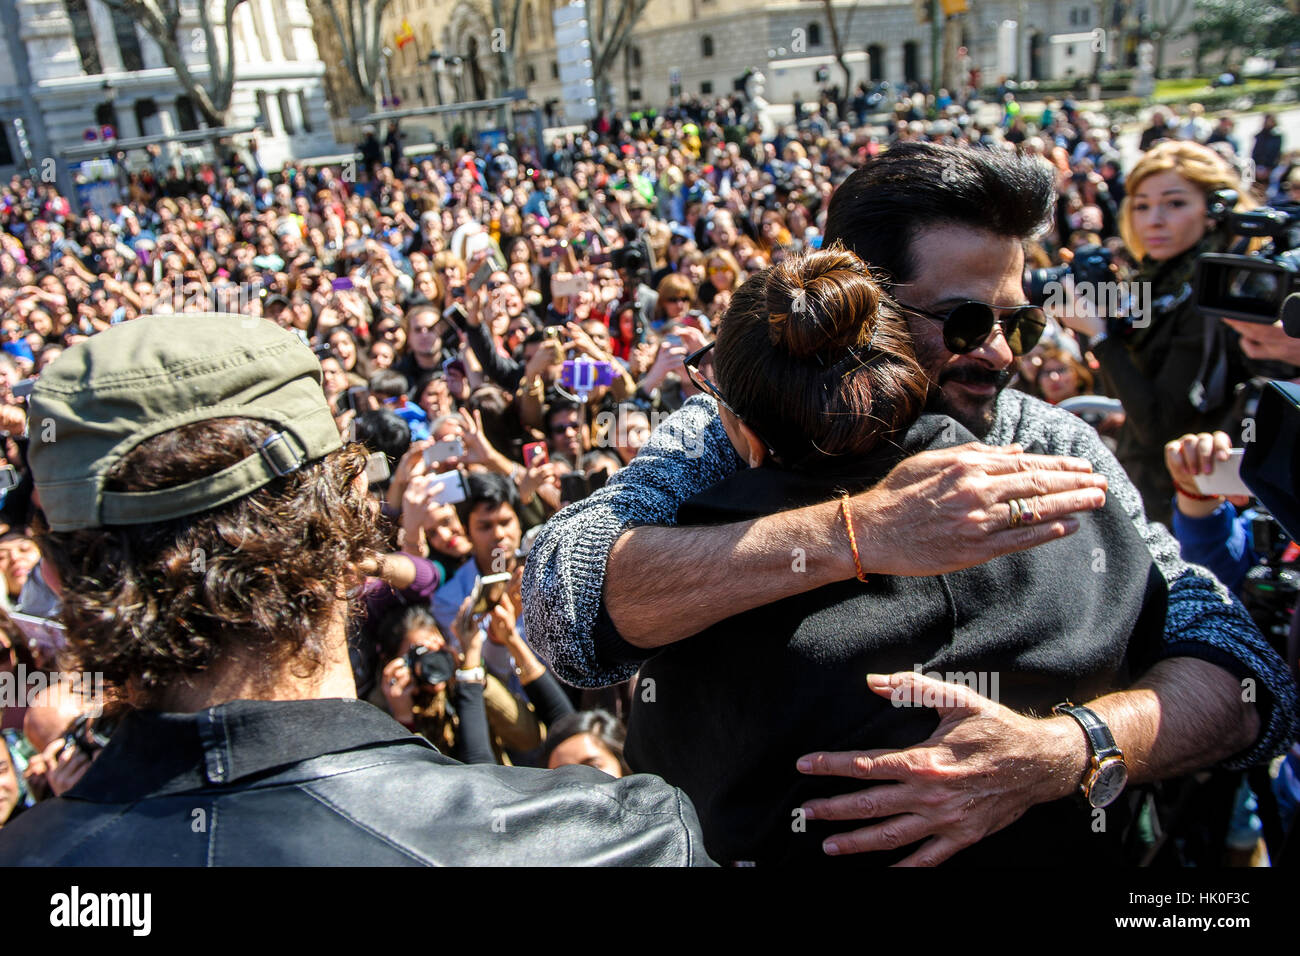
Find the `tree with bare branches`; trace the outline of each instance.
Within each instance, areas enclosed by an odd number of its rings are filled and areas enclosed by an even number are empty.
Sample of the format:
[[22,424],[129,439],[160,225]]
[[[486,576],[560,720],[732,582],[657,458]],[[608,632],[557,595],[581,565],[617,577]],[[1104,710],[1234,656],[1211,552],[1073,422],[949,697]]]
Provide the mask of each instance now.
[[382,94],[382,52],[384,44],[381,29],[382,18],[392,0],[319,0],[337,31],[342,44],[344,64],[355,91],[366,102],[378,107]]
[[[131,17],[157,42],[165,62],[172,68],[180,85],[208,123],[215,127],[225,126],[234,84],[234,33],[229,27],[236,10],[246,0],[197,0],[199,26],[183,37],[180,32],[180,0],[104,0],[106,5]],[[201,82],[192,71],[192,64],[186,59],[184,50],[205,54],[208,70],[207,82]],[[218,22],[212,18],[212,7],[220,8],[224,17]],[[224,30],[223,43],[218,43],[217,28]]]
[[649,0],[587,0],[587,13],[592,60],[592,74],[595,81],[597,103],[603,107],[613,105],[610,78],[617,61],[639,19],[647,7]]
[[[844,104],[852,95],[852,76],[850,68],[844,58],[844,48],[839,25],[837,23],[831,0],[822,0],[831,38],[834,57],[843,75],[843,83],[840,97],[836,104],[840,116],[844,116]],[[848,10],[843,26],[844,35],[850,34],[852,19],[859,5],[855,2]]]

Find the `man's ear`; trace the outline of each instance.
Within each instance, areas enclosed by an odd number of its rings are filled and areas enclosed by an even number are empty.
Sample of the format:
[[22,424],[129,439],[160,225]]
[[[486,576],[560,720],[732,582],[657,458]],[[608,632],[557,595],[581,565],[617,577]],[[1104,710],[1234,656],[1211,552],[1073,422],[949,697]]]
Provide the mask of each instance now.
[[737,420],[738,429],[748,448],[743,451],[743,455],[751,468],[760,467],[767,456],[767,446],[753,431],[748,425],[741,421]]
[[766,446],[751,429],[725,408],[719,407],[718,411],[724,428],[735,451],[751,467],[759,467],[768,455]]

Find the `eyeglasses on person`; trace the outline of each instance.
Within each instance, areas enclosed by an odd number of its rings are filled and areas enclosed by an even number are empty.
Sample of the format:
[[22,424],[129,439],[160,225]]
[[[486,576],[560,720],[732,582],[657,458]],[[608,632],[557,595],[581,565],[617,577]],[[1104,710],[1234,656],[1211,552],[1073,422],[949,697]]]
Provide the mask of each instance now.
[[714,347],[717,342],[712,342],[688,356],[683,362],[683,366],[690,380],[698,390],[714,397],[721,406],[726,409],[739,421],[744,422],[759,440],[763,442],[769,455],[776,458],[780,457],[772,444],[750,423],[745,420],[726,400],[719,387],[700,370],[700,365],[704,358]]
[[1046,319],[1042,308],[1031,305],[1002,308],[978,301],[970,300],[957,304],[944,315],[898,302],[898,308],[904,311],[914,313],[942,324],[945,347],[954,354],[966,354],[978,348],[992,332],[995,324],[1000,324],[1013,355],[1020,356],[1033,349],[1040,339],[1046,327]]

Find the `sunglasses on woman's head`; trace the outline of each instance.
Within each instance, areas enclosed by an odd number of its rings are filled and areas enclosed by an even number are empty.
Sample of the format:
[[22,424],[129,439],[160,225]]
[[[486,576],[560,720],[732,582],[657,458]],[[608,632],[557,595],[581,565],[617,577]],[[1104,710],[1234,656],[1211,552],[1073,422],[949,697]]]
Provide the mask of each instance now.
[[1020,356],[1033,349],[1040,339],[1046,327],[1046,318],[1042,309],[1032,305],[1026,305],[1000,309],[989,304],[972,300],[960,303],[943,315],[916,307],[898,303],[899,309],[942,323],[945,347],[954,354],[965,354],[974,350],[987,340],[996,325],[1000,324],[1013,355]]

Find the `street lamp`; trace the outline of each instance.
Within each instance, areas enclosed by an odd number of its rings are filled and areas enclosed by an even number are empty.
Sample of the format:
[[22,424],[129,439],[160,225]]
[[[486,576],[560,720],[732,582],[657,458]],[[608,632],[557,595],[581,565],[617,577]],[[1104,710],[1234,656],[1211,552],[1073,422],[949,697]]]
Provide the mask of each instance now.
[[453,81],[453,91],[458,102],[464,99],[461,89],[461,83],[464,67],[464,59],[458,55],[451,56],[448,61]]
[[435,49],[430,51],[427,58],[433,73],[433,83],[437,105],[443,105],[441,90],[441,79],[446,70],[446,64],[444,56],[441,52]]
[[385,101],[385,106],[391,106],[392,102],[392,92],[389,74],[389,60],[393,53],[392,49],[386,46],[382,50],[383,61],[382,62],[381,86]]
[[[446,59],[441,51],[434,49],[429,52],[427,59],[431,67],[433,76],[433,84],[436,102],[439,107],[444,106],[441,85],[443,75],[446,71]],[[449,139],[448,126],[445,114],[440,114],[438,118],[443,131],[443,137]]]

